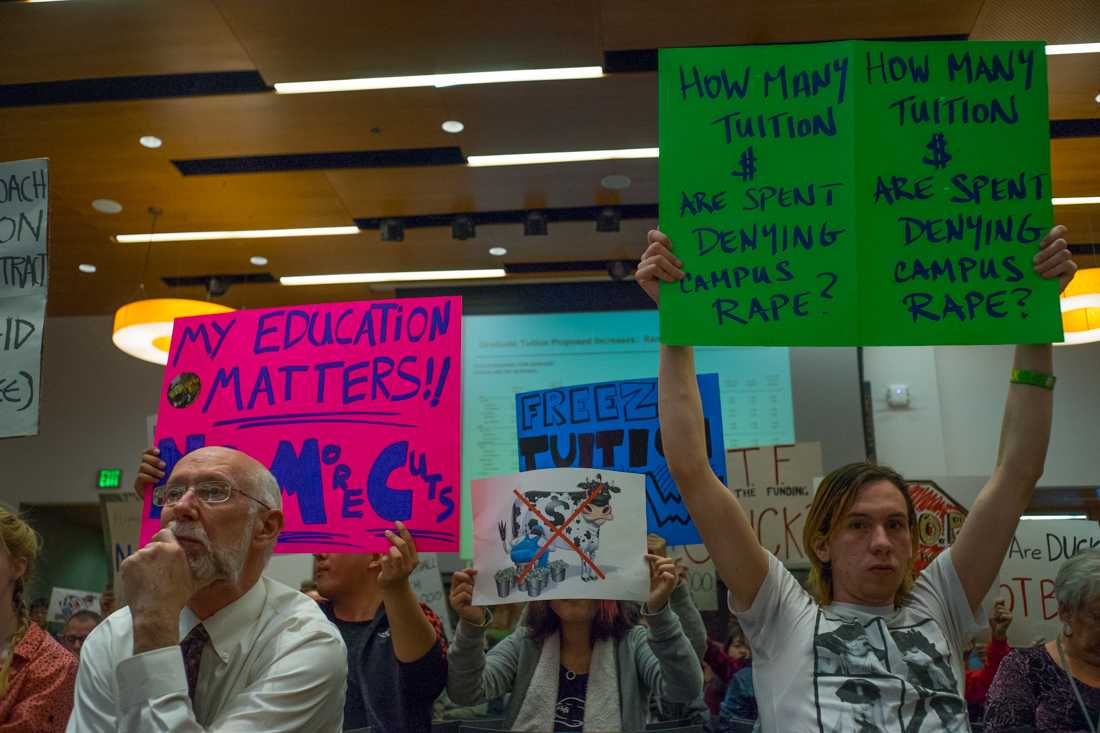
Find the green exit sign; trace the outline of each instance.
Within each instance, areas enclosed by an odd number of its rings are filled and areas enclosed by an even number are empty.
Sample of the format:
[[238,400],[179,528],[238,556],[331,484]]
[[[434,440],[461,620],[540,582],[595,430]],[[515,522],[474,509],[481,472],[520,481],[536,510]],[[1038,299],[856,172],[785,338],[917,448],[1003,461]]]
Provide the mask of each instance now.
[[98,473],[98,488],[103,489],[108,489],[119,488],[121,481],[121,469],[114,468],[112,469],[100,469]]

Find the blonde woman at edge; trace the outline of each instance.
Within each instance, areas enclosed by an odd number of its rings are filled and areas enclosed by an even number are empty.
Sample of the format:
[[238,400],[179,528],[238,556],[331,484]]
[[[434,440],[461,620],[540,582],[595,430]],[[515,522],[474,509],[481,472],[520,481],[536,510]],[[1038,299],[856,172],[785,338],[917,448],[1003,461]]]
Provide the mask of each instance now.
[[[808,511],[803,539],[812,567],[808,593],[774,556],[761,547],[744,508],[711,471],[706,455],[703,417],[691,347],[661,345],[659,380],[661,430],[670,471],[731,596],[730,603],[754,651],[754,681],[762,731],[915,731],[969,730],[964,696],[963,647],[985,623],[980,604],[992,584],[1043,469],[1051,425],[1053,376],[1051,345],[1016,346],[996,462],[955,544],[915,578],[912,565],[918,546],[915,510],[903,478],[886,467],[852,463],[825,476]],[[676,283],[685,276],[669,237],[652,230],[635,278],[655,302],[659,297],[659,282]],[[1077,271],[1064,238],[1065,227],[1054,227],[1033,253],[1033,270],[1043,277],[1059,279],[1063,290]]]
[[5,507],[0,506],[0,732],[60,733],[66,726],[72,707],[78,660],[39,626],[31,622],[26,600],[28,582],[39,554],[39,537],[29,525]]

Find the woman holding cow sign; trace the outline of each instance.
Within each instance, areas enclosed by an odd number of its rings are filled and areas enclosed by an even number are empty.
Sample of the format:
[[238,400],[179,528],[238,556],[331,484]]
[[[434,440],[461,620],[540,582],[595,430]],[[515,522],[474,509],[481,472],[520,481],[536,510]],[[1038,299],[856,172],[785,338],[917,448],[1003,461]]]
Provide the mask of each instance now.
[[649,692],[670,703],[689,704],[702,694],[702,674],[699,661],[668,601],[678,581],[675,560],[647,554],[650,565],[650,596],[642,611],[648,616],[648,628],[637,624],[633,607],[621,601],[576,599],[529,602],[525,622],[486,654],[482,638],[491,618],[486,609],[472,605],[475,569],[453,573],[450,600],[460,619],[448,658],[448,696],[458,704],[476,704],[511,692],[504,718],[504,728],[537,731],[615,731],[644,729]]
[[[904,478],[887,468],[869,464],[849,464],[828,474],[818,488],[806,520],[803,540],[811,563],[810,592],[806,592],[776,558],[760,545],[745,510],[714,474],[707,462],[702,412],[691,346],[660,346],[660,416],[665,453],[672,476],[730,594],[730,603],[754,651],[754,680],[763,731],[846,731],[857,730],[922,731],[967,729],[962,650],[984,623],[981,604],[995,577],[1042,471],[1051,427],[1053,377],[1051,345],[1017,345],[1004,415],[997,465],[977,499],[958,540],[917,577],[912,568],[918,545],[915,509]],[[660,231],[653,231],[635,277],[655,303],[659,298],[659,282],[675,283],[686,277],[669,239]],[[1064,239],[1065,227],[1054,227],[1033,258],[1035,272],[1046,278],[1059,278],[1063,290],[1077,270]]]

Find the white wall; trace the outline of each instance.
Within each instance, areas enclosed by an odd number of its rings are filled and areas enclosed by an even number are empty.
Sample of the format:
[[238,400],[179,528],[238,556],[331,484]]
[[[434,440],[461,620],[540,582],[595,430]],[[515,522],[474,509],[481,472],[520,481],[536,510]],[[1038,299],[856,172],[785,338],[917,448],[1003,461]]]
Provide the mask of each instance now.
[[300,587],[301,582],[312,577],[312,554],[278,554],[272,556],[263,574],[295,589]]
[[[893,466],[906,476],[988,476],[994,464],[1011,363],[1012,347],[1006,346],[865,348],[865,378],[872,382],[875,427],[879,461]],[[1039,486],[1100,486],[1100,343],[1054,348],[1054,369],[1058,379],[1055,391],[1054,422],[1046,469]],[[886,391],[889,384],[909,384],[913,407],[899,410],[886,406]]]
[[[923,347],[864,348],[864,379],[872,383],[872,399],[877,461],[892,467],[904,476],[940,476],[948,474],[943,435],[939,382],[936,371],[934,349]],[[890,408],[886,402],[887,386],[900,384],[909,386],[910,406],[904,409]]]
[[0,486],[0,499],[16,507],[21,503],[97,502],[95,482],[97,468],[122,467],[124,485],[132,482],[146,441],[146,416],[155,413],[163,368],[123,354],[111,343],[112,317],[88,318],[50,318],[46,322],[41,401],[40,432],[38,436],[0,440],[0,466],[4,466],[4,478]]

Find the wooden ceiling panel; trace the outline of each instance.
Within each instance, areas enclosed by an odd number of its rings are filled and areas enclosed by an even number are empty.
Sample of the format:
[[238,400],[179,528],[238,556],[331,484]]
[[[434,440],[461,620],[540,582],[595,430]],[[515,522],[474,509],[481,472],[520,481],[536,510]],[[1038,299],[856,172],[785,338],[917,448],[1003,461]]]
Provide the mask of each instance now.
[[538,84],[481,85],[444,90],[444,101],[449,114],[467,126],[458,137],[465,154],[477,155],[621,148],[656,147],[658,143],[657,122],[657,78],[655,73],[611,74],[601,79],[567,81]]
[[[157,231],[174,231],[278,228],[350,225],[351,218],[323,172],[297,172],[185,177],[175,174],[151,179],[114,182],[102,190],[104,184],[67,181],[54,175],[52,187],[60,199],[79,209],[86,208],[97,229],[106,233],[141,233],[149,230],[150,218],[147,209],[152,205],[164,210],[157,223]],[[123,212],[116,215],[97,214],[90,207],[91,200],[102,197],[114,199],[123,204]]]
[[[1095,99],[1100,92],[1100,53],[1047,56],[1049,95],[1049,111],[1051,119],[1083,119],[1100,117],[1100,104]],[[1095,38],[1100,38],[1099,32]]]
[[984,0],[971,34],[972,40],[1042,40],[1051,44],[1090,43],[1100,41],[1100,4],[1093,0]]
[[253,69],[253,64],[212,2],[208,0],[81,0],[77,2],[51,3],[0,2],[0,27],[3,37],[0,47],[0,84],[12,84],[106,77],[187,73]]
[[[657,146],[656,78],[654,73],[616,73],[599,80],[413,89],[318,95],[233,94],[3,109],[0,159],[51,158],[51,315],[105,314],[137,296],[144,277],[146,295],[205,297],[204,288],[172,289],[162,285],[163,276],[269,271],[274,275],[483,267],[509,262],[566,262],[636,258],[652,221],[626,220],[617,234],[596,234],[591,223],[551,223],[548,237],[524,237],[520,225],[480,226],[475,240],[454,241],[448,227],[406,229],[404,243],[381,242],[377,230],[344,237],[276,239],[153,245],[146,265],[146,246],[113,243],[110,234],[148,231],[150,204],[164,209],[158,231],[349,225],[354,218],[649,203],[657,201],[657,161],[639,160],[492,168],[446,166],[182,176],[172,160],[458,146],[466,155]],[[81,0],[45,4],[0,3],[0,84],[128,75],[259,69],[268,81],[599,64],[604,50],[645,49],[663,46],[966,34],[990,38],[1041,38],[1053,42],[1100,41],[1099,3],[1089,0],[936,0],[917,4],[891,0],[773,0],[769,2],[574,0],[439,4],[413,18],[406,3],[215,0]],[[1097,119],[1100,54],[1049,58],[1052,118]],[[1053,190],[1057,196],[1100,195],[1100,137],[1055,140],[1052,146]],[[239,307],[387,296],[362,286],[293,288],[271,285],[234,285],[223,301]],[[1065,206],[1054,211],[1075,243],[1100,242],[1100,206]],[[90,209],[95,197],[122,202],[123,213],[110,217]],[[627,175],[633,184],[622,192],[601,188],[600,179],[610,174]],[[153,133],[166,141],[157,151],[141,148],[136,138]],[[467,126],[459,136],[440,131],[444,119],[458,119]],[[264,269],[248,264],[252,254],[270,258]],[[99,267],[91,276],[76,271],[82,261]],[[508,248],[503,259],[487,254],[494,244]]]
[[[124,157],[127,165],[204,158],[446,146],[458,145],[455,136],[443,132],[440,126],[447,113],[437,89],[406,89],[372,92],[308,95],[246,94],[13,108],[5,110],[5,126],[0,129],[0,145],[13,156],[50,153],[53,158],[73,151],[91,166],[101,166],[104,157]],[[160,137],[165,144],[155,151],[140,147],[137,139],[145,134]]]
[[928,0],[918,3],[901,0],[851,0],[841,3],[827,3],[816,0],[771,0],[767,2],[729,2],[722,0],[684,0],[674,3],[657,0],[601,0],[603,42],[606,49],[639,49],[684,46],[756,44],[835,40],[851,38],[883,38],[966,34],[970,32],[983,0]]
[[268,84],[279,82],[408,75],[519,68],[542,68],[599,65],[598,16],[593,0],[521,0],[505,3],[494,0],[468,0],[458,3],[437,3],[419,8],[403,2],[316,2],[312,0],[215,0]]
[[300,95],[255,94],[163,100],[145,105],[150,125],[165,132],[164,138],[171,143],[168,151],[173,159],[191,159],[280,154],[452,146],[457,144],[453,135],[443,132],[440,125],[448,117],[438,91],[434,89],[403,89],[365,92]]
[[[1071,205],[1054,207],[1054,218],[1057,223],[1065,225],[1069,230],[1068,242],[1075,244],[1095,244],[1100,245],[1100,205]],[[1096,262],[1096,266],[1100,266],[1100,262]],[[1100,248],[1096,251],[1100,254]]]
[[1100,196],[1100,136],[1089,138],[1070,138],[1051,140],[1051,163],[1053,196],[1059,197]]
[[[416,168],[330,171],[327,176],[354,218],[363,218],[483,211],[589,206],[600,204],[654,203],[657,199],[657,160],[624,160],[581,163],[473,168],[458,166],[433,168],[429,173]],[[632,185],[624,191],[612,191],[601,187],[600,180],[611,173],[631,177]]]

